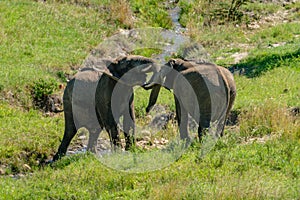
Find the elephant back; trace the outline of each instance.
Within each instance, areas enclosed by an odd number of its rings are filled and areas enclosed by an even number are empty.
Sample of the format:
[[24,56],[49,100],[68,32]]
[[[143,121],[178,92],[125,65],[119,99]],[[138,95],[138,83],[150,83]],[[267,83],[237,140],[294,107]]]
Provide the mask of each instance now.
[[76,74],[75,77],[74,77],[76,81],[89,82],[97,82],[100,78],[102,74],[102,71],[99,71],[93,68],[84,68]]

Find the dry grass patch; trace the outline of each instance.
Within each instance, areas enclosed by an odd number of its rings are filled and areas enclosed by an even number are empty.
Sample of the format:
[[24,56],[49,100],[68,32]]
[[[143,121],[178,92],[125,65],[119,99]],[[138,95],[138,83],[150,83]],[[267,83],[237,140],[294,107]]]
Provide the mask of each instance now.
[[251,106],[248,110],[241,113],[240,120],[240,131],[242,135],[247,136],[254,136],[275,135],[281,135],[285,137],[292,138],[300,138],[300,120],[299,116],[293,116],[287,107],[279,104],[271,100],[267,100],[260,105]]
[[110,6],[110,15],[111,19],[113,19],[118,23],[122,24],[124,27],[125,28],[133,28],[134,23],[134,19],[133,14],[128,1],[126,0],[112,0]]

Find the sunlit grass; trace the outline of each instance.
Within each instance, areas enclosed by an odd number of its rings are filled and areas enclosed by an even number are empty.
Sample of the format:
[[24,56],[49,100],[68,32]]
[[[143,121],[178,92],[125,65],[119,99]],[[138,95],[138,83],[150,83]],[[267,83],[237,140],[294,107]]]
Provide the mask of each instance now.
[[[57,72],[71,71],[79,67],[90,51],[106,37],[116,32],[118,28],[140,27],[145,25],[167,28],[172,27],[163,1],[114,1],[114,5],[109,1],[87,0],[50,0],[45,2],[29,0],[0,1],[0,100],[0,199],[299,199],[300,167],[299,150],[300,126],[299,116],[291,115],[289,108],[300,106],[299,35],[299,22],[289,22],[272,26],[267,25],[255,30],[247,29],[244,25],[248,19],[238,26],[232,23],[219,26],[205,27],[196,12],[183,13],[182,21],[189,28],[188,32],[193,38],[202,43],[214,59],[221,57],[216,63],[228,66],[232,63],[231,54],[247,51],[250,55],[235,65],[240,71],[236,71],[237,96],[234,109],[241,113],[235,126],[226,128],[225,135],[211,147],[203,150],[206,146],[194,141],[181,157],[153,149],[148,151],[142,148],[133,149],[129,157],[119,156],[98,158],[90,153],[66,156],[51,165],[44,165],[46,160],[51,159],[58,147],[64,131],[64,119],[62,113],[50,117],[32,108],[28,86],[36,80],[54,78],[59,82]],[[145,111],[150,93],[138,87],[135,91],[135,106],[138,125],[148,126],[150,119],[145,118]],[[280,5],[252,3],[242,9],[265,15],[283,9]],[[168,112],[175,112],[173,93],[162,88],[158,101]],[[172,138],[176,125],[169,125],[166,130],[162,130],[150,139],[157,137]],[[147,51],[138,50],[134,53],[150,56],[160,52],[153,48]],[[203,9],[180,2],[188,12],[192,9]],[[298,9],[299,2],[285,6],[292,9]],[[152,33],[145,44],[150,44],[156,37]],[[152,172],[136,173],[126,173],[130,168],[132,172],[149,170]],[[287,19],[297,19],[300,14],[294,13]],[[134,153],[141,153],[140,157],[134,162]],[[120,164],[117,170],[108,165]],[[112,9],[119,2],[120,7]],[[283,46],[274,47],[277,43]],[[205,156],[200,153],[206,150]]]
[[264,102],[270,100],[276,102],[280,105],[285,106],[299,106],[299,100],[300,96],[299,83],[300,74],[297,70],[287,67],[278,68],[268,72],[261,76],[256,78],[247,78],[244,76],[236,76],[235,79],[238,86],[237,89],[237,97],[235,105],[235,108],[241,108],[245,109],[250,106],[264,104]]
[[60,116],[50,117],[44,117],[40,112],[35,110],[25,111],[12,107],[6,104],[0,104],[0,118],[2,122],[0,129],[0,155],[2,164],[6,165],[8,171],[5,173],[17,173],[21,171],[28,170],[24,164],[26,164],[32,167],[36,167],[47,160],[49,155],[57,148],[57,144],[59,137],[63,131],[63,121]]

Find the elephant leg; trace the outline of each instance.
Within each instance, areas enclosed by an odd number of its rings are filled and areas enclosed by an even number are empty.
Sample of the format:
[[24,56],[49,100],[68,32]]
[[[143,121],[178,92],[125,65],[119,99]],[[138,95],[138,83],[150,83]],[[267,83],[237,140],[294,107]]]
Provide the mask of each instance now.
[[87,150],[93,152],[93,153],[97,153],[97,142],[99,135],[101,131],[101,128],[98,128],[94,129],[89,129],[89,138],[88,143]]
[[57,152],[53,158],[53,161],[55,161],[59,159],[66,154],[67,150],[68,147],[71,141],[75,135],[77,131],[76,127],[74,122],[73,115],[72,113],[66,113],[65,111],[65,130],[64,134],[63,139],[59,147]]
[[117,127],[117,124],[113,124],[115,125],[112,125],[107,128],[109,135],[111,143],[112,149],[116,150],[119,147],[121,147],[121,141],[119,135],[119,131]]
[[198,137],[200,142],[202,142],[202,139],[205,134],[206,136],[206,133],[208,129],[210,126],[210,115],[208,116],[203,116],[203,114],[200,118],[202,119],[199,120],[198,133]]
[[220,133],[221,138],[224,134],[224,130],[226,122],[226,121],[228,118],[230,112],[233,106],[236,96],[236,91],[234,90],[235,91],[230,91],[229,100],[228,106],[227,108],[226,115],[225,119],[224,124]]
[[203,141],[202,140],[203,132],[202,134],[203,129],[201,125],[199,123],[198,130],[198,135],[199,141]]
[[202,126],[200,125],[202,124],[199,124],[198,129],[198,136],[199,142],[202,142],[203,136],[205,135],[203,130],[204,130]]
[[222,120],[221,123],[220,121],[217,127],[217,135],[218,137],[222,137],[224,134],[225,124],[226,120]]
[[186,140],[188,142],[190,142],[190,138],[188,132],[188,112],[181,106],[180,105],[180,101],[174,95],[176,111],[176,115],[178,123],[180,134],[180,138]]
[[[124,119],[123,123],[125,139],[126,143],[125,148],[125,150],[129,150],[131,146],[135,144],[134,133],[135,135],[135,121],[134,106],[133,101],[129,106],[129,113],[126,112],[124,115]],[[130,135],[130,130],[133,133],[131,134]]]

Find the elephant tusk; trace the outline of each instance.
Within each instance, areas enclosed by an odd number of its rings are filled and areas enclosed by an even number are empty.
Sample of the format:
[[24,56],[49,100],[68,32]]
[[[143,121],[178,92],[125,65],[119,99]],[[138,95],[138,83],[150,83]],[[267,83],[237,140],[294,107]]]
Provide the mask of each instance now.
[[[152,65],[148,66],[144,68],[141,68],[141,72],[146,73],[152,70]],[[144,67],[144,66],[143,65],[143,67]]]
[[152,82],[150,83],[146,83],[141,86],[146,90],[152,89],[157,83]]

